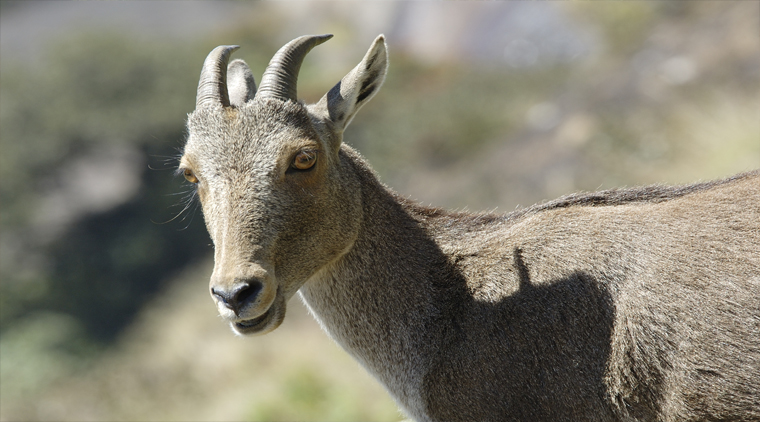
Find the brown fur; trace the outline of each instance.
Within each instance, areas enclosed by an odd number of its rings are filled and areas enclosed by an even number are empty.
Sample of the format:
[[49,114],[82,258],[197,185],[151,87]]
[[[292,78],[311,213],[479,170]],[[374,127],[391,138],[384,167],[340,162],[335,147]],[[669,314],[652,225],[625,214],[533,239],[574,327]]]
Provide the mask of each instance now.
[[[756,171],[721,181],[678,187],[649,187],[573,195],[505,215],[453,213],[421,206],[401,198],[380,183],[368,164],[351,148],[341,143],[343,128],[378,89],[388,68],[384,40],[379,36],[361,63],[315,105],[255,97],[242,105],[199,108],[188,118],[190,134],[181,165],[196,175],[205,218],[216,249],[211,285],[220,312],[241,335],[274,330],[284,318],[287,301],[297,290],[327,333],[385,386],[409,416],[421,421],[492,420],[555,421],[657,420],[661,421],[760,420],[760,172]],[[295,154],[306,147],[319,151],[316,166],[307,172],[295,172],[289,166]],[[217,292],[228,294],[241,286],[257,286],[233,312]],[[246,97],[231,91],[230,98]]]

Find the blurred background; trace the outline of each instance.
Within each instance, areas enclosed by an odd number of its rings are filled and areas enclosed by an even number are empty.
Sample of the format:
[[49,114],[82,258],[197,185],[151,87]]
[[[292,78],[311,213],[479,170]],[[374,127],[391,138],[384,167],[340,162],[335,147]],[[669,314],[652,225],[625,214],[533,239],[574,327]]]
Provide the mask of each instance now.
[[357,63],[378,33],[387,35],[391,66],[385,86],[349,127],[344,140],[361,151],[388,185],[421,203],[456,209],[508,211],[576,191],[656,183],[676,184],[722,177],[760,167],[760,3],[756,1],[562,2],[233,2],[113,2],[1,1],[0,14],[0,420],[349,420],[388,421],[402,418],[382,387],[325,336],[295,297],[283,326],[264,337],[237,338],[219,318],[206,289],[212,266],[210,242],[199,209],[182,202],[188,188],[174,173],[185,136],[184,119],[193,110],[198,76],[206,53],[219,44],[241,44],[234,57],[247,60],[258,80],[271,55],[286,42],[302,34],[334,33],[335,37],[308,55],[299,78],[299,95],[314,103]]

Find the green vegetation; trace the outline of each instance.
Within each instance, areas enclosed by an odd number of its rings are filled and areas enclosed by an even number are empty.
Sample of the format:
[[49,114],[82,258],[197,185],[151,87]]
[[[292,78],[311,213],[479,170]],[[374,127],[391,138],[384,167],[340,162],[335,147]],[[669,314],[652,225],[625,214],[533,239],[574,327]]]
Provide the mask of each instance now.
[[[309,367],[297,367],[282,380],[277,390],[270,392],[270,399],[254,406],[252,412],[246,419],[254,421],[286,421],[311,419],[316,420],[343,421],[372,420],[385,420],[392,421],[397,420],[401,417],[397,411],[383,402],[369,401],[364,397],[353,386],[337,383],[335,379],[316,373]],[[315,415],[310,417],[306,415]]]

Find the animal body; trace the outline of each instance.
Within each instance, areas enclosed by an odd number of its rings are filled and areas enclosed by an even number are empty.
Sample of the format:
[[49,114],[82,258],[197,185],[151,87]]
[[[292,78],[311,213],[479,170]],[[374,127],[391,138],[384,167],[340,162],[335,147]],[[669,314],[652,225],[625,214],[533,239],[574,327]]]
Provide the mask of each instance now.
[[242,60],[228,61],[236,46],[219,46],[205,60],[198,89],[196,110],[188,116],[189,135],[179,169],[196,185],[207,227],[215,247],[210,293],[221,315],[238,334],[262,334],[275,329],[284,319],[288,300],[298,291],[326,332],[385,386],[406,414],[419,421],[760,421],[760,172],[745,173],[724,180],[679,187],[656,186],[573,195],[504,215],[458,213],[424,207],[403,198],[382,184],[364,159],[342,141],[344,130],[360,107],[377,92],[386,74],[388,62],[384,37],[378,37],[360,63],[316,104],[306,105],[297,100],[296,80],[304,55],[331,36],[306,36],[292,41],[275,54],[257,88],[250,70]]

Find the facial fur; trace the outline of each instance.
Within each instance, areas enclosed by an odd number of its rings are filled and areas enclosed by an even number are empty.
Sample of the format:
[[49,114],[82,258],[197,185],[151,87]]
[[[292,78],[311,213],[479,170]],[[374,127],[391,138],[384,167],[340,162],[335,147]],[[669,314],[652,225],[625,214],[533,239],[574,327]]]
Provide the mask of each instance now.
[[[256,101],[238,109],[219,109],[193,113],[188,119],[189,137],[181,162],[182,168],[190,170],[198,180],[197,187],[206,224],[215,248],[215,266],[210,285],[231,288],[234,284],[253,279],[261,284],[257,299],[236,312],[218,300],[219,313],[232,324],[234,331],[244,334],[269,332],[283,321],[287,301],[310,276],[348,249],[356,235],[360,211],[357,186],[352,186],[351,179],[340,176],[342,164],[339,151],[332,147],[329,136],[321,136],[311,123],[315,120],[318,128],[323,125],[299,103],[271,99],[260,102]],[[305,171],[293,166],[294,160],[302,150],[316,156],[314,165]],[[260,324],[248,327],[246,322],[261,317]]]

